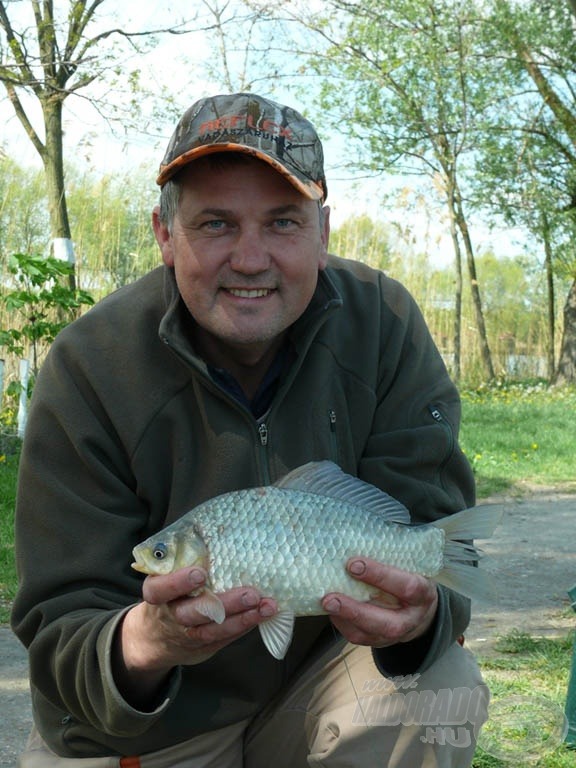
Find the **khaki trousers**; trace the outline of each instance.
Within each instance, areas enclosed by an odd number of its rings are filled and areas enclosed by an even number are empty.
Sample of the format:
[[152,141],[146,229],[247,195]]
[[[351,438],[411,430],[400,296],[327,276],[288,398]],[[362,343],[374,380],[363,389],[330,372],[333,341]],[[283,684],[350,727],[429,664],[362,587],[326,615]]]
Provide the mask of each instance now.
[[255,718],[197,737],[171,748],[139,756],[75,759],[61,758],[50,752],[37,732],[33,731],[26,749],[19,760],[19,768],[271,768],[407,768],[468,768],[472,762],[478,731],[487,718],[489,694],[473,656],[456,643],[424,674],[391,679],[382,677],[374,665],[370,649],[347,644],[323,654],[305,669],[287,690]]

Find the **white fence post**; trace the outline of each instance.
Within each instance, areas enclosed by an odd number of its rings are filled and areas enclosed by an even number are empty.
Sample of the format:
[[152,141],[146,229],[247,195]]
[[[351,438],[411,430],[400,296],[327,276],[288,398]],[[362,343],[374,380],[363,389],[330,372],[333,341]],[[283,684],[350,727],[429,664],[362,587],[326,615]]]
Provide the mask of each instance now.
[[72,240],[68,238],[54,238],[52,242],[53,250],[52,248],[53,256],[58,259],[65,261],[70,265],[74,265],[76,261],[74,247]]
[[20,393],[18,413],[18,437],[23,439],[26,426],[28,406],[28,395],[29,363],[28,359],[21,359],[19,367],[20,377]]

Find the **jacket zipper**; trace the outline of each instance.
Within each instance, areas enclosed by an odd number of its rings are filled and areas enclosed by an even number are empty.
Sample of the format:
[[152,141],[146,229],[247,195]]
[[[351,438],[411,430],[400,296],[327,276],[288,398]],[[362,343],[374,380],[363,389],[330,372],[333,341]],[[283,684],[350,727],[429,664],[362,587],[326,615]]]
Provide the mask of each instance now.
[[328,413],[329,422],[330,428],[330,437],[331,457],[334,462],[338,464],[338,451],[337,428],[336,429],[337,422],[337,418],[336,413],[334,409],[330,409]]
[[263,447],[266,447],[268,442],[268,430],[267,426],[265,422],[261,422],[258,426],[258,431],[260,442]]
[[257,430],[259,442],[258,450],[259,462],[264,485],[269,485],[271,481],[268,463],[268,451],[267,451],[269,436],[269,429],[265,421],[257,422]]
[[448,437],[448,448],[443,459],[439,465],[437,472],[438,477],[443,488],[442,477],[443,470],[453,454],[455,442],[453,430],[450,424],[436,405],[430,405],[428,408],[432,417],[445,431]]

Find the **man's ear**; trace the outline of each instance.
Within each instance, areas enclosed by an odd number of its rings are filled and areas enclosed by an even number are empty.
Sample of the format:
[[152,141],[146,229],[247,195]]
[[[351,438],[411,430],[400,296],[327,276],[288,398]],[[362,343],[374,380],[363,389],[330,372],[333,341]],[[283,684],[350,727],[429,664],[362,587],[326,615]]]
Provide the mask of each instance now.
[[172,242],[172,237],[168,227],[160,218],[160,210],[159,206],[155,206],[152,213],[152,224],[155,237],[161,251],[163,261],[166,266],[170,267],[174,267],[174,260]]

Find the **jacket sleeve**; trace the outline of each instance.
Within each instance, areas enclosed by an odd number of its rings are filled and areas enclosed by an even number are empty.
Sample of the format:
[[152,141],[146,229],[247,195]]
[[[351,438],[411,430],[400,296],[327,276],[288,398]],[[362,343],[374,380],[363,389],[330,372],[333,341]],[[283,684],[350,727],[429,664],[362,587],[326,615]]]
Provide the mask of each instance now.
[[[137,734],[149,728],[161,714],[166,704],[153,713],[135,712],[123,701],[112,680],[110,658],[113,630],[125,610],[141,599],[141,579],[130,569],[130,552],[145,527],[149,514],[145,503],[139,497],[128,454],[91,383],[87,368],[78,364],[76,355],[69,353],[67,342],[56,340],[36,382],[21,458],[16,513],[16,554],[20,584],[12,615],[12,628],[29,651],[31,687],[36,707],[51,712],[54,724],[77,719],[114,735]],[[53,748],[62,748],[56,724],[50,733],[42,733]]]
[[[382,295],[381,342],[376,413],[373,420],[372,429],[359,465],[359,475],[365,480],[383,489],[406,505],[414,523],[428,523],[475,504],[475,485],[472,471],[458,443],[461,413],[459,396],[416,303],[402,286],[383,276],[381,282]],[[439,585],[439,605],[434,626],[424,637],[375,652],[375,659],[382,672],[395,675],[425,671],[463,633],[470,619],[470,599]]]

